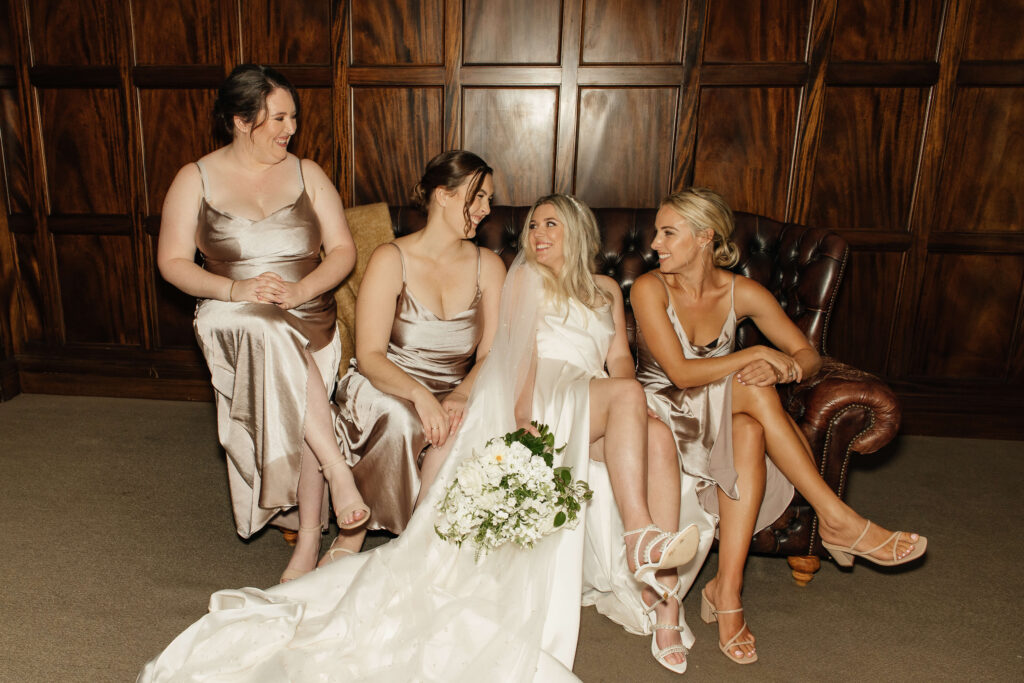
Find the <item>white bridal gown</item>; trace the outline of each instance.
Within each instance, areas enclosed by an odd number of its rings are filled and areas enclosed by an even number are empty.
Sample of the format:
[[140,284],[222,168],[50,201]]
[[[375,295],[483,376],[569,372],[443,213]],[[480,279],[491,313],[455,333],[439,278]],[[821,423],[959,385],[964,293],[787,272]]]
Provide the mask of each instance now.
[[178,636],[139,676],[139,681],[489,681],[576,681],[571,672],[579,626],[585,520],[588,507],[615,507],[613,499],[591,501],[575,530],[560,530],[526,551],[507,544],[476,565],[471,545],[461,549],[439,538],[434,531],[436,503],[460,461],[488,439],[514,429],[513,398],[536,339],[537,364],[532,416],[551,427],[557,445],[568,445],[557,460],[572,467],[575,479],[588,479],[589,379],[605,375],[603,365],[615,329],[609,307],[595,312],[574,301],[558,306],[543,303],[537,274],[519,258],[510,270],[502,297],[501,320],[494,345],[473,388],[465,418],[438,478],[401,537],[372,551],[345,558],[294,581],[262,590],[251,588],[219,591],[211,597],[210,612]]

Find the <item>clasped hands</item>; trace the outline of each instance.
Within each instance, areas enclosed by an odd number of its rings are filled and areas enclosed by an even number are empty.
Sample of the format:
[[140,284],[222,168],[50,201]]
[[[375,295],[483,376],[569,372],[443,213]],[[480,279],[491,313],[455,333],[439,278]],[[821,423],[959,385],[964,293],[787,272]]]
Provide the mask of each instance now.
[[285,310],[294,308],[308,301],[312,298],[305,289],[301,282],[288,282],[274,272],[265,272],[255,277],[236,281],[232,285],[229,295],[231,301],[236,302],[267,303],[276,305]]
[[463,420],[466,404],[468,397],[457,389],[449,393],[442,401],[438,401],[433,394],[425,389],[413,399],[414,406],[421,421],[422,427],[429,443],[437,448],[443,446],[449,437],[455,433]]

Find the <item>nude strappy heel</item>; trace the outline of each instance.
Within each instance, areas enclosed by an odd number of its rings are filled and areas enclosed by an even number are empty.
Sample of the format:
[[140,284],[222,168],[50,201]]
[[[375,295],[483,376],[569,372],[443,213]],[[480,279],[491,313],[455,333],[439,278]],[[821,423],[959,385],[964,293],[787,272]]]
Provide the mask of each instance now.
[[[645,613],[652,623],[652,631],[651,652],[656,661],[670,671],[681,674],[686,671],[689,651],[684,645],[671,645],[663,649],[659,648],[657,644],[657,630],[674,630],[682,632],[686,629],[679,624],[665,624],[657,623],[654,613],[655,607],[671,598],[675,598],[679,604],[678,611],[678,622],[682,622],[682,599],[680,595],[680,585],[678,581],[675,586],[660,596],[653,605],[647,606],[641,597],[641,600],[645,607]],[[682,654],[685,660],[680,663],[672,664],[667,661],[666,656],[676,653]]]
[[[758,659],[756,652],[752,656],[734,655],[731,651],[732,647],[740,645],[756,645],[752,639],[738,640],[743,632],[748,629],[745,619],[740,629],[724,644],[719,641],[718,645],[723,654],[732,661],[740,665],[755,663]],[[719,611],[706,595],[706,589],[701,589],[701,618],[705,623],[710,624],[718,621],[717,614],[728,614],[744,612],[742,608]]]
[[[285,583],[301,577],[313,570],[303,570],[290,568],[286,568],[280,578],[279,583]],[[305,527],[300,527],[298,531],[300,535],[304,532],[309,533],[315,532],[319,536],[322,532],[322,528],[320,524],[315,526]]]
[[[635,534],[642,534],[633,548],[634,576],[637,580],[650,586],[661,597],[669,591],[655,577],[655,572],[661,569],[669,569],[678,567],[692,560],[698,550],[699,532],[695,523],[680,531],[674,533],[666,532],[656,525],[649,525],[640,529],[631,530],[622,534],[623,539]],[[648,532],[655,532],[654,538],[645,544],[642,551],[643,563],[641,559],[642,535]],[[653,562],[652,555],[661,543],[661,556],[657,562]]]
[[[849,547],[843,547],[822,541],[822,546],[828,550],[839,566],[848,567],[853,565],[855,556],[863,558],[881,566],[891,566],[900,565],[914,560],[924,555],[927,545],[927,537],[919,536],[917,540],[913,541],[914,549],[904,557],[897,556],[896,550],[901,536],[907,533],[900,531],[894,532],[882,543],[870,549],[862,551],[855,548],[867,534],[872,523],[868,520],[863,531]],[[884,547],[891,542],[893,559],[878,559],[871,554],[876,552]]]
[[[371,512],[368,506],[360,500],[360,502],[348,506],[340,510],[335,509],[338,525],[340,528],[348,530],[357,528],[367,523],[370,517]],[[320,464],[319,468],[320,472],[325,474],[328,470],[341,465],[349,466],[343,459],[340,458],[334,462],[325,466]],[[342,520],[359,511],[363,511],[364,515],[360,518],[352,522],[344,523]],[[332,490],[332,499],[334,498]]]
[[339,546],[339,542],[343,537],[339,534],[332,542],[325,554],[318,564],[318,567],[327,565],[344,556],[357,554],[355,551]]

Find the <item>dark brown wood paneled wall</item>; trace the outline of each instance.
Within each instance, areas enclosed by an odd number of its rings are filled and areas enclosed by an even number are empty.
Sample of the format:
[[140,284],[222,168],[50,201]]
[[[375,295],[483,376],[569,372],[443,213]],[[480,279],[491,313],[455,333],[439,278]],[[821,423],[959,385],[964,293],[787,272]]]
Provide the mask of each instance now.
[[5,223],[0,221],[0,296],[7,305],[0,332],[0,397],[19,381],[24,390],[199,398],[210,395],[191,331],[192,301],[161,281],[152,266],[162,200],[177,169],[213,147],[208,116],[216,87],[233,65],[247,60],[276,65],[297,84],[303,105],[294,152],[314,158],[336,179],[345,202],[404,204],[426,158],[458,145],[480,152],[496,169],[497,202],[522,205],[551,190],[572,192],[596,206],[652,207],[670,190],[697,183],[720,190],[737,209],[839,231],[854,247],[829,336],[830,353],[889,379],[904,398],[909,431],[1024,436],[1018,415],[1024,407],[1024,200],[1020,189],[1024,170],[1024,2],[1018,0],[313,0],[0,0],[0,135]]

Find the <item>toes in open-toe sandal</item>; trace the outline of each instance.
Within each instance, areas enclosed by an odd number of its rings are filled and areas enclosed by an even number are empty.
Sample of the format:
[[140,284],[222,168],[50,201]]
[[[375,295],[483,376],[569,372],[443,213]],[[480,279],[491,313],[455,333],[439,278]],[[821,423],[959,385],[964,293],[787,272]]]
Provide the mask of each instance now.
[[[749,632],[745,620],[740,629],[724,644],[719,641],[718,645],[723,654],[732,661],[738,664],[750,664],[759,660],[755,651],[752,656],[736,655],[730,650],[734,647],[745,645],[755,645],[755,641],[751,639],[743,640],[738,640],[745,629]],[[710,624],[718,621],[717,614],[742,613],[743,608],[724,610],[717,609],[707,596],[705,588],[701,590],[701,617],[704,622]]]
[[[641,597],[641,602],[644,602],[645,612],[652,622],[652,631],[651,652],[656,661],[668,670],[681,674],[685,672],[687,667],[687,657],[689,650],[681,644],[669,646],[663,649],[657,646],[657,630],[674,630],[682,632],[686,629],[679,624],[662,624],[657,622],[654,611],[659,604],[666,601],[670,598],[675,598],[679,604],[679,617],[678,621],[682,621],[682,601],[680,595],[680,585],[678,581],[673,588],[665,591],[653,604],[648,606]],[[673,664],[667,661],[667,656],[676,653],[682,654],[684,659],[681,663]]]
[[[664,595],[668,589],[655,579],[655,572],[662,569],[676,568],[692,560],[698,550],[699,532],[695,523],[676,533],[665,532],[655,525],[629,531],[623,534],[623,538],[637,534],[642,534],[634,546],[633,555],[635,569],[634,578],[652,587],[658,595]],[[654,532],[655,537],[643,545],[643,533]],[[652,558],[653,552],[661,546],[661,556],[656,563]]]
[[[855,556],[863,558],[881,566],[894,566],[910,562],[922,556],[925,552],[927,545],[927,537],[919,536],[917,540],[912,542],[914,547],[912,551],[902,557],[897,555],[897,550],[901,537],[910,534],[900,531],[894,532],[882,543],[868,550],[857,550],[856,547],[867,534],[872,523],[868,520],[863,531],[850,546],[844,547],[822,541],[823,547],[828,550],[838,565],[845,567],[853,566]],[[875,558],[872,554],[892,543],[892,559],[883,559]]]
[[[352,504],[340,509],[335,508],[338,526],[342,529],[349,530],[361,527],[368,522],[371,512],[368,506],[361,499],[359,503]],[[321,473],[325,473],[333,468],[344,464],[347,468],[348,464],[342,459],[338,460],[325,466],[320,466]],[[359,510],[364,513],[362,517],[344,524],[343,520]],[[332,501],[336,501],[334,494],[332,489]]]

